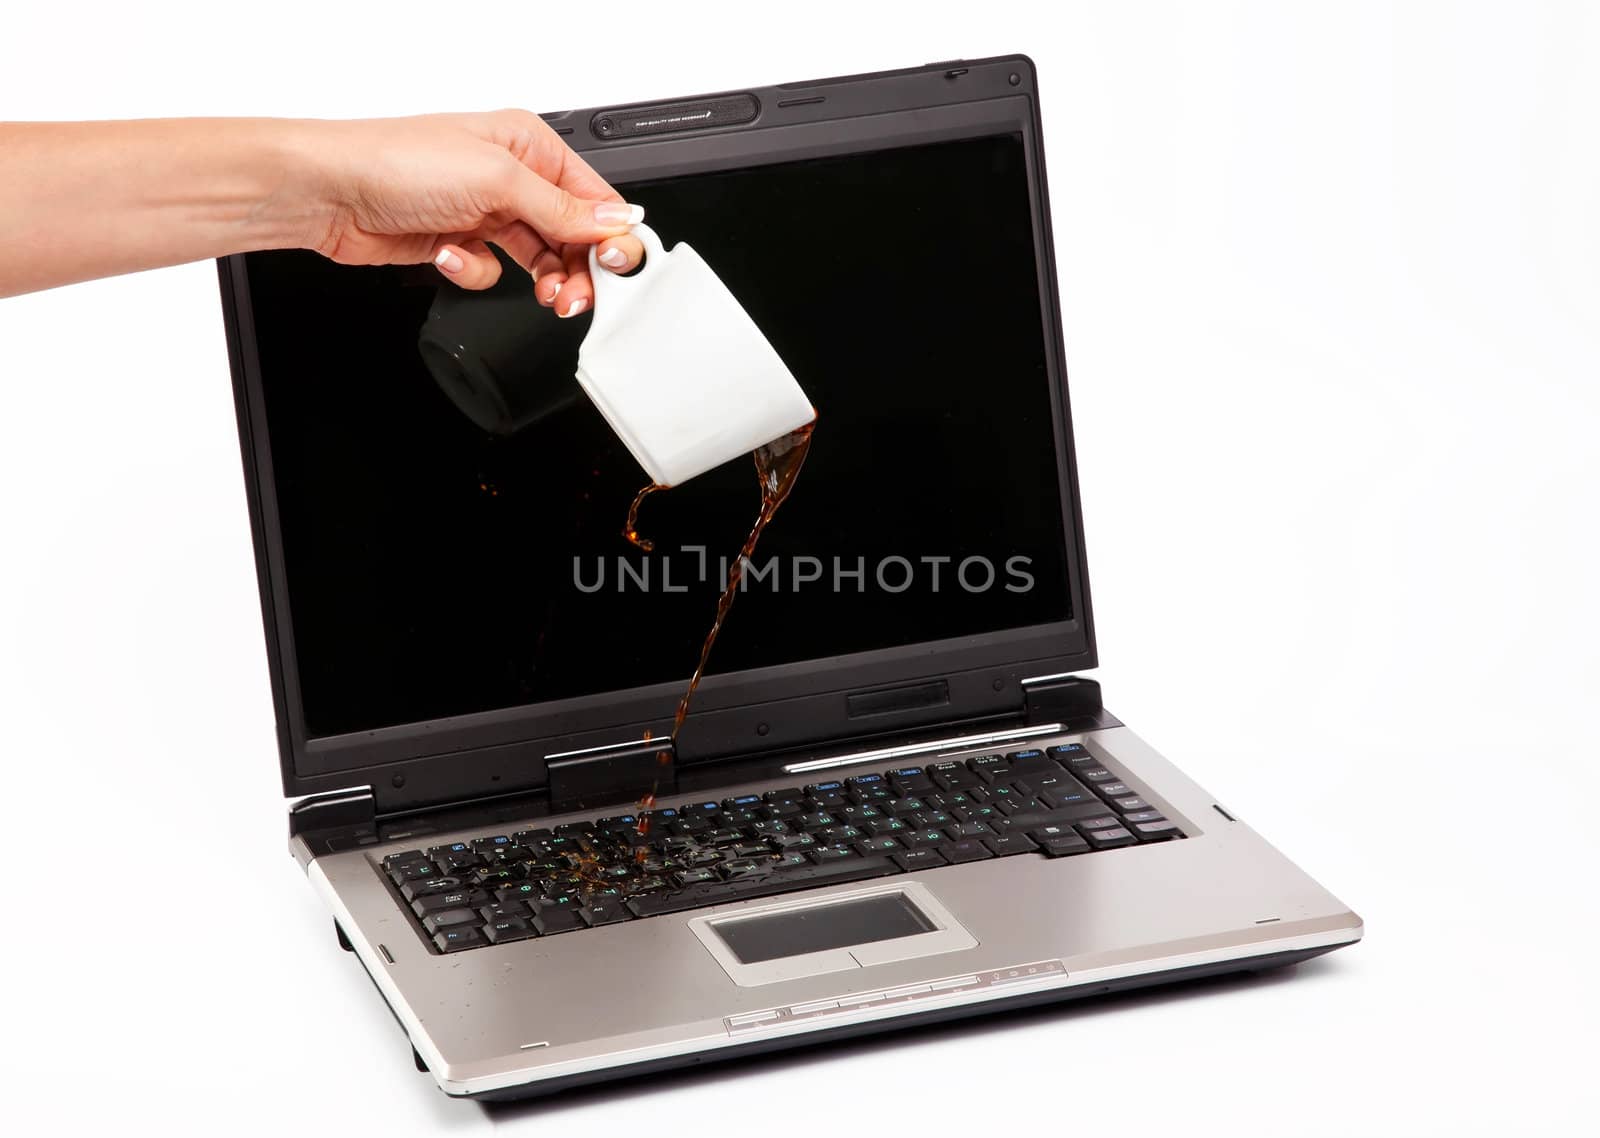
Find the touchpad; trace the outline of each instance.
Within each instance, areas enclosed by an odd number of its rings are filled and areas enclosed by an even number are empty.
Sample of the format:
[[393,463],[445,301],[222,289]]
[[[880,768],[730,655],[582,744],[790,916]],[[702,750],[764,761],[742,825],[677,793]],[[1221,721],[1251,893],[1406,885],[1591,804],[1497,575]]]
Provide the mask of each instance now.
[[689,926],[737,984],[752,986],[974,947],[978,943],[921,883],[911,882],[818,899],[783,902],[726,915],[694,918]]

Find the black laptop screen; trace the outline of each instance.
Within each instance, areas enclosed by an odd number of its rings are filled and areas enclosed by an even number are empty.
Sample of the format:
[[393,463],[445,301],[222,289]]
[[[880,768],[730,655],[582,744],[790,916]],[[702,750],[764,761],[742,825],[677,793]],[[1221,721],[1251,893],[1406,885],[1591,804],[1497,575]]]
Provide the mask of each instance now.
[[[462,294],[426,267],[340,268],[306,252],[250,255],[248,275],[302,705],[309,736],[328,736],[688,679],[714,610],[725,561],[736,553],[760,504],[753,463],[739,459],[646,502],[639,529],[658,544],[652,555],[633,549],[620,535],[629,501],[648,479],[571,379],[586,317],[560,322],[529,300],[527,276],[512,272],[491,296]],[[754,569],[710,660],[709,675],[1062,621],[1071,617],[1061,500],[1022,138],[1008,135],[637,182],[622,187],[669,246],[688,241],[715,268],[772,342],[820,412],[811,452],[795,490],[763,537]],[[519,430],[500,435],[473,422],[446,394],[448,354],[418,346],[431,310],[435,342],[466,340],[518,401]]]

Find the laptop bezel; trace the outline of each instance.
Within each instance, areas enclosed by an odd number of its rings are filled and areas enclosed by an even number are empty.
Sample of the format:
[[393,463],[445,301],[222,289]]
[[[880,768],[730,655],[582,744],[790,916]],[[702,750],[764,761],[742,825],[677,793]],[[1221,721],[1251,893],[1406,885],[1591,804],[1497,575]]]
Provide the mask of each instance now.
[[[1035,75],[1027,57],[1009,57],[632,104],[681,104],[739,94],[753,95],[762,109],[753,123],[613,142],[594,134],[594,122],[625,107],[593,108],[544,116],[603,176],[619,181],[1002,133],[1021,134],[1026,156],[1067,553],[1073,620],[708,677],[697,698],[693,731],[684,731],[679,762],[802,747],[1016,714],[1025,678],[1090,669],[1096,661]],[[275,709],[284,791],[297,796],[368,784],[387,808],[408,808],[540,788],[545,782],[544,756],[636,739],[647,729],[661,734],[683,689],[679,682],[323,738],[309,737],[301,713],[271,457],[252,322],[245,256],[218,261]],[[948,703],[851,719],[848,695],[935,680],[948,684]]]

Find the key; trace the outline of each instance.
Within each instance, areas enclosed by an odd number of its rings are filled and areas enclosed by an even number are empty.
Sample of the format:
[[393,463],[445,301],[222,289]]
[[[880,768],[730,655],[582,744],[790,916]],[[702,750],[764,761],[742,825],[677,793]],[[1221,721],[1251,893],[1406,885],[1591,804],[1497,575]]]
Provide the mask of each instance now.
[[553,831],[546,828],[537,828],[516,832],[512,836],[519,844],[529,847],[537,847],[555,835]]
[[629,900],[628,907],[639,917],[678,912],[731,901],[779,894],[844,882],[868,879],[900,872],[899,867],[887,857],[869,857],[835,861],[758,878],[723,882],[714,885],[693,887],[676,893],[665,893]]
[[384,857],[381,864],[385,870],[391,870],[398,866],[409,863],[425,862],[430,859],[420,848],[391,854]]
[[1088,757],[1089,753],[1082,743],[1071,743],[1052,746],[1047,749],[1047,753],[1053,758],[1059,761],[1065,762]]
[[453,875],[485,865],[485,859],[475,853],[469,852],[464,854],[447,855],[439,857],[436,863],[443,874]]
[[941,848],[941,852],[951,864],[956,864],[992,858],[994,854],[983,842],[975,838],[964,838],[952,842]]
[[1072,826],[1064,824],[1055,824],[1040,827],[1030,831],[1027,835],[1032,841],[1042,846],[1047,842],[1058,838],[1074,836],[1076,832]]
[[763,798],[770,804],[788,801],[800,802],[805,798],[805,791],[798,787],[789,787],[765,792]]
[[1183,837],[1181,831],[1175,823],[1164,818],[1159,821],[1136,823],[1132,829],[1139,841],[1161,841],[1173,838]]
[[477,927],[481,924],[481,918],[474,908],[457,908],[437,911],[422,918],[423,925],[430,934],[436,933],[445,928],[467,924]]
[[456,855],[463,855],[472,852],[471,846],[465,842],[457,842],[449,844],[438,845],[431,847],[427,850],[427,856],[431,859]]
[[1039,847],[1023,833],[1011,833],[1004,835],[995,835],[982,840],[996,856],[1002,857],[1034,851]]
[[922,799],[917,797],[907,797],[883,803],[881,810],[885,815],[895,817],[903,817],[920,812],[928,808]]
[[402,894],[408,902],[414,901],[419,897],[448,892],[461,886],[463,883],[460,877],[445,875],[405,882],[400,888]]
[[1012,769],[1023,768],[1032,769],[1052,764],[1053,760],[1047,759],[1045,753],[1041,750],[1034,748],[1008,753],[1005,757],[1008,764]]
[[760,858],[769,853],[770,849],[765,843],[747,842],[729,847],[724,851],[728,857],[735,859],[741,859]]
[[721,804],[723,812],[735,813],[761,806],[763,801],[759,794],[748,794],[724,799]]
[[471,844],[473,849],[479,853],[492,852],[514,844],[509,835],[498,835],[474,840]]
[[1073,782],[1070,786],[1044,788],[1039,797],[1049,808],[1055,809],[1094,801],[1089,794]]
[[1111,805],[1120,812],[1124,814],[1146,810],[1151,808],[1150,804],[1140,796],[1127,796],[1111,799]]
[[424,917],[428,914],[446,909],[469,907],[475,908],[488,902],[488,894],[480,890],[457,889],[448,892],[418,898],[412,905],[413,912],[419,917]]
[[809,851],[806,855],[808,860],[816,864],[820,864],[853,858],[857,856],[857,851],[849,847],[837,846],[820,846]]
[[1111,781],[1096,784],[1095,791],[1105,797],[1117,797],[1135,793],[1124,781]]
[[596,832],[605,832],[632,829],[636,829],[638,825],[638,816],[633,814],[600,818],[595,825]]
[[434,935],[432,939],[441,952],[449,952],[481,946],[487,943],[478,927],[462,925],[444,929]]
[[923,769],[919,767],[908,767],[890,771],[888,777],[890,784],[904,794],[932,788],[932,783]]
[[848,825],[858,825],[864,821],[883,816],[881,811],[878,807],[868,804],[845,804],[835,808],[831,812],[842,822]]
[[1147,810],[1137,811],[1124,815],[1123,823],[1142,823],[1160,821],[1165,821],[1164,817],[1156,808]]
[[555,829],[555,836],[575,840],[588,836],[592,828],[592,824],[588,822],[576,822],[559,825]]
[[1002,773],[1009,769],[1009,765],[1004,757],[999,754],[987,754],[967,759],[966,764],[969,770],[985,782],[992,782],[997,773]]
[[956,760],[932,764],[928,769],[928,775],[934,784],[944,790],[952,790],[958,787],[969,787],[979,785],[981,780],[963,764]]
[[948,864],[940,850],[932,848],[908,850],[892,855],[892,859],[902,870],[909,872],[942,866]]
[[469,879],[474,885],[491,889],[505,886],[521,880],[525,875],[525,871],[519,866],[497,866],[477,869],[470,872]]
[[[997,831],[1006,832],[1018,831],[1025,832],[1038,826],[1078,821],[1105,813],[1105,807],[1096,801],[1053,809],[1032,809],[1013,814],[1009,818],[994,822]],[[1002,820],[1010,825],[1001,825]]]
[[1075,771],[1077,778],[1089,783],[1099,783],[1117,781],[1118,777],[1110,771],[1102,766],[1095,765]]
[[[949,840],[943,831],[938,829],[923,829],[907,833],[900,836],[900,841],[904,843],[905,848],[914,849],[943,845]],[[894,839],[874,839],[885,841],[891,841]]]
[[484,921],[489,924],[509,919],[525,919],[531,914],[527,903],[520,902],[497,902],[480,907],[479,912]]
[[812,864],[807,858],[803,851],[796,850],[780,854],[772,863],[775,870],[785,870],[803,866],[808,866]]
[[815,838],[808,834],[791,834],[774,835],[768,839],[768,845],[779,852],[798,852],[803,853],[819,844]]
[[718,868],[725,879],[733,880],[761,876],[770,872],[771,866],[766,860],[752,857],[744,857],[725,862]]
[[576,904],[541,908],[531,919],[531,923],[541,936],[556,934],[586,927]]
[[896,818],[888,818],[869,821],[863,828],[868,835],[875,837],[904,832],[911,828],[909,822]]
[[994,832],[986,825],[975,822],[968,822],[951,825],[945,828],[945,833],[953,839],[963,839],[980,838],[989,836]]
[[524,902],[537,899],[544,891],[538,883],[530,882],[524,882],[497,889],[494,895],[497,902],[506,903]]
[[1136,841],[1132,833],[1122,827],[1112,829],[1090,830],[1084,834],[1091,846],[1097,849],[1107,849],[1130,845]]
[[1039,848],[1048,857],[1052,858],[1079,854],[1090,851],[1091,847],[1087,841],[1075,833],[1068,832],[1039,842]]
[[872,856],[896,852],[906,847],[894,837],[886,836],[875,838],[868,838],[855,843],[854,848],[857,852],[865,856]]
[[717,845],[737,844],[743,841],[744,836],[740,829],[725,826],[717,828],[704,835],[702,839],[706,844]]
[[833,846],[851,844],[864,836],[863,831],[856,827],[850,826],[834,826],[817,831],[814,836],[821,844]]
[[786,834],[791,833],[791,827],[786,823],[780,820],[766,820],[753,823],[749,828],[753,836],[762,837]]
[[486,923],[483,928],[484,935],[491,943],[498,944],[528,938],[537,935],[527,919],[511,917]]
[[594,898],[579,911],[580,916],[591,928],[633,919],[633,915],[626,907],[625,903],[618,898]]
[[806,811],[806,805],[804,800],[783,800],[769,803],[767,809],[774,819],[780,819],[792,822]]
[[914,828],[923,829],[929,829],[941,827],[950,824],[954,821],[950,815],[944,811],[930,810],[925,810],[909,816],[906,820],[910,822]]
[[678,887],[719,880],[719,876],[714,870],[706,868],[691,868],[673,874],[673,880]]
[[805,796],[814,798],[821,794],[830,794],[842,792],[844,788],[844,782],[837,780],[808,785],[804,788]]
[[1094,830],[1114,828],[1123,825],[1122,820],[1114,816],[1104,815],[1083,820],[1077,824],[1084,830]]
[[409,862],[401,864],[390,870],[390,876],[397,886],[404,886],[407,882],[437,878],[444,875],[432,862]]
[[795,824],[803,829],[810,830],[820,829],[833,825],[835,821],[831,814],[821,811],[802,814],[795,820]]

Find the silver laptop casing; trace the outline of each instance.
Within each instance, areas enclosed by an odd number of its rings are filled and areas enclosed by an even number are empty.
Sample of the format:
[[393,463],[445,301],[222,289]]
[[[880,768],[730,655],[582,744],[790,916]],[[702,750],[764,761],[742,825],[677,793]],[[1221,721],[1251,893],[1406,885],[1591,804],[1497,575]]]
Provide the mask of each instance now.
[[[881,1030],[1030,997],[1066,999],[1206,965],[1231,964],[1243,970],[1355,942],[1364,930],[1356,915],[1124,726],[1026,741],[1029,747],[1079,741],[1184,830],[1186,839],[1054,859],[1028,854],[748,901],[446,955],[432,952],[379,868],[382,857],[417,843],[401,841],[310,859],[303,844],[297,848],[311,879],[440,1088],[450,1095],[482,1095],[599,1080],[622,1068],[641,1069],[806,1042],[845,1030]],[[703,937],[704,921],[907,887],[948,913],[974,943],[965,947],[760,983],[738,983]],[[710,797],[743,794],[795,784],[793,777],[730,786]],[[817,779],[880,771],[891,764],[879,760],[829,769]],[[426,836],[429,845],[485,836],[481,828]],[[601,810],[537,820],[543,826],[594,818]],[[962,757],[995,747],[939,750],[938,757]]]

